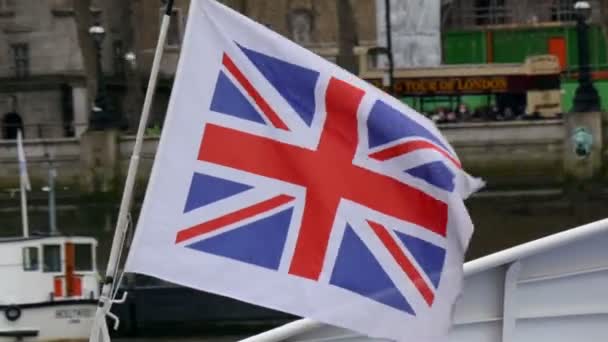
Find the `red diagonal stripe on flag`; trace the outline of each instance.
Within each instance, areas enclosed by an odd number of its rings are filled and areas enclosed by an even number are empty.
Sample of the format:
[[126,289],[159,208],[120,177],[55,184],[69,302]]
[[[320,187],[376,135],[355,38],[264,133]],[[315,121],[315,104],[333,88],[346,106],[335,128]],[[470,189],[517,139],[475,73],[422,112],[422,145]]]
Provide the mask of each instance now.
[[175,243],[179,243],[203,234],[208,233],[226,226],[273,209],[274,209],[291,201],[295,198],[287,195],[280,195],[273,198],[225,215],[212,220],[180,231],[177,235]]
[[401,268],[412,282],[418,290],[429,306],[431,306],[434,300],[434,294],[419,272],[398,245],[385,227],[375,222],[367,221],[375,233],[385,246]]
[[289,129],[285,123],[281,120],[279,116],[264,99],[247,78],[240,70],[228,55],[224,53],[223,58],[223,64],[227,69],[236,79],[256,103],[270,121],[274,127],[284,130],[289,131]]
[[461,163],[444,150],[432,143],[425,141],[410,141],[390,147],[386,149],[376,152],[370,155],[371,158],[381,161],[384,161],[395,158],[407,153],[422,149],[431,149],[436,151],[440,153],[445,157],[450,160],[453,164],[459,168],[463,168],[462,167]]

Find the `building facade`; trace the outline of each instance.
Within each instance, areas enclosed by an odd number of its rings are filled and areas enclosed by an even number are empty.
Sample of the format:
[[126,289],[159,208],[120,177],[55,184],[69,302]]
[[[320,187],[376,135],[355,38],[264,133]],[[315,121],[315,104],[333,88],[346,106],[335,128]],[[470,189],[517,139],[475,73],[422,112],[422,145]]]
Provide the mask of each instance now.
[[[550,54],[557,56],[562,68],[562,108],[565,113],[571,109],[575,90],[577,86],[576,73],[579,67],[578,44],[575,20],[576,16],[574,8],[575,0],[544,0],[530,1],[508,0],[452,0],[443,2],[443,33],[442,41],[443,64],[523,63],[528,56]],[[602,9],[605,1],[593,0],[589,2],[592,9],[590,21],[590,58],[596,86],[601,94],[608,91],[608,66],[607,49]],[[608,109],[608,97],[603,96],[602,109]]]
[[[103,78],[107,95],[104,100],[106,109],[113,116],[115,126],[132,132],[136,129],[166,1],[133,0],[129,1],[115,0],[0,0],[0,120],[3,139],[15,139],[17,129],[22,128],[27,139],[78,136],[87,129],[91,110],[97,91],[97,52],[88,31],[90,26],[98,24],[105,28],[105,34],[101,47]],[[344,51],[352,51],[355,45],[375,45],[376,31],[375,0],[223,0],[225,4],[263,24],[334,62],[343,62],[340,58]],[[189,0],[176,0],[163,56],[159,84],[151,114],[151,126],[162,125],[177,64],[189,8]]]
[[[342,61],[349,58],[341,59],[341,44],[353,47],[360,45],[376,45],[376,19],[375,0],[221,0],[222,3],[264,25],[333,62],[343,65]],[[171,90],[171,86],[179,57],[180,47],[186,25],[189,6],[189,0],[175,0],[173,14],[161,67],[160,79],[150,119],[150,126],[161,126]],[[151,6],[148,0],[134,0],[132,9],[136,14],[134,23],[137,53],[137,66],[140,80],[146,79],[151,67],[163,10],[164,6],[163,2],[155,2],[158,6]],[[352,64],[357,64],[353,55]]]
[[52,137],[73,136],[86,129],[87,95],[83,65],[73,12],[65,1],[9,0],[0,0],[0,123],[1,129],[0,138],[11,139],[15,137],[17,129],[22,129],[26,138],[30,139]]
[[[87,129],[91,108],[97,91],[96,50],[87,29],[98,22],[106,31],[102,46],[102,69],[108,96],[105,100],[108,112],[113,112],[117,127],[133,133],[137,126],[160,27],[165,1],[139,0],[0,0],[0,138],[13,139],[17,128],[22,128],[27,139],[78,136]],[[441,64],[523,63],[528,56],[554,53],[558,58],[562,69],[563,100],[564,112],[570,109],[576,86],[576,71],[578,67],[578,45],[575,25],[574,0],[443,0],[441,4]],[[373,47],[381,44],[379,30],[382,26],[377,0],[221,0],[225,4],[326,58],[356,72],[356,58],[352,56],[354,46]],[[185,30],[190,0],[176,0],[163,57],[159,84],[152,109],[150,126],[162,126]],[[601,7],[607,5],[605,0],[591,0],[592,12],[590,35],[590,50],[596,84],[601,93],[608,90],[608,59]],[[603,108],[608,108],[608,98],[604,98]]]

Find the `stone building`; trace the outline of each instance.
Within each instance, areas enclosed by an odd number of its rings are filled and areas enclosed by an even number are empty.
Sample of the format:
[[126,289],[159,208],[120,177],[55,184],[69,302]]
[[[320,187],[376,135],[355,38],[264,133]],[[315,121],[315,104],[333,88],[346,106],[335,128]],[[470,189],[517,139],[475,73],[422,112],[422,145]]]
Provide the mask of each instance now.
[[[442,55],[443,64],[523,63],[528,56],[551,54],[558,58],[561,68],[562,112],[567,112],[572,109],[575,92],[578,86],[579,54],[579,44],[576,26],[576,13],[574,6],[577,0],[539,0],[531,1],[509,0],[443,0]],[[588,0],[591,10],[589,24],[589,58],[595,86],[602,95],[608,91],[608,42],[606,38],[608,23],[606,12],[608,1],[602,0]],[[608,96],[601,96],[601,108],[608,109]],[[484,98],[476,102],[483,105]]]
[[[533,25],[545,23],[564,23],[574,21],[575,17],[574,4],[579,0],[540,0],[532,1],[510,0],[448,0],[443,2],[444,6],[445,29],[459,29],[493,25],[506,25],[510,26]],[[592,20],[598,22],[600,18],[599,0],[592,0],[587,2],[595,9]]]
[[[0,0],[0,139],[14,139],[17,128],[22,128],[27,139],[79,136],[88,129],[90,113],[97,89],[96,50],[88,31],[91,26],[98,23],[106,29],[102,47],[102,67],[109,94],[107,98],[108,108],[119,122],[117,127],[125,127],[126,116],[124,111],[135,112],[136,102],[123,100],[131,98],[126,93],[140,93],[141,91],[127,91],[134,87],[129,76],[135,72],[135,61],[126,61],[124,57],[128,51],[136,52],[133,24],[133,16],[141,14],[131,9],[140,1],[101,0]],[[159,18],[160,12],[156,11],[155,19]]]
[[70,8],[61,1],[15,0],[0,0],[0,122],[1,130],[0,139],[15,138],[17,128],[23,128],[26,139],[65,136],[73,136],[83,131],[87,113],[87,98],[83,62],[77,37],[76,25]]
[[[350,38],[360,45],[376,45],[376,13],[375,0],[257,0],[244,1],[240,0],[225,0],[224,2],[249,17],[269,27],[285,36],[325,57],[334,61],[339,53],[338,46],[342,35],[354,34]],[[352,22],[341,30],[340,23],[340,16],[352,16]],[[343,7],[345,2],[348,2],[348,8]]]
[[[102,69],[107,92],[106,103],[116,122],[116,127],[134,132],[137,124],[160,27],[165,1],[137,0],[0,0],[0,109],[1,139],[15,138],[17,128],[23,128],[26,139],[78,136],[87,129],[91,109],[97,92],[96,51],[88,32],[89,27],[97,22],[106,29],[102,47]],[[223,0],[227,5],[323,56],[346,67],[353,66],[352,47],[359,45],[375,45],[376,33],[375,0]],[[189,0],[176,0],[163,58],[159,83],[151,115],[151,125],[161,125],[170,93],[188,13]],[[124,59],[128,53],[132,58]]]
[[[375,0],[222,0],[223,3],[258,22],[263,24],[305,47],[330,60],[344,66],[348,63],[354,64],[348,57],[342,58],[340,48],[342,43],[344,49],[352,51],[352,47],[359,45],[376,45],[376,17]],[[161,77],[151,116],[151,125],[161,125],[168,100],[180,50],[180,43],[185,29],[189,0],[176,0],[161,69]],[[135,24],[140,78],[145,79],[150,69],[160,26],[162,7],[160,1],[155,8],[146,1],[136,0],[132,9],[137,12]]]

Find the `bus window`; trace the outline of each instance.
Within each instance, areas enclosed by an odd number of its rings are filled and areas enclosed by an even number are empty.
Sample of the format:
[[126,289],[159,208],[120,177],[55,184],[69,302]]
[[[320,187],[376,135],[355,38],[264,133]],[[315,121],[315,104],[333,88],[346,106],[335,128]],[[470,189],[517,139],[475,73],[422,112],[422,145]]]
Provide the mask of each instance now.
[[23,269],[26,271],[35,271],[39,270],[39,255],[38,248],[36,247],[26,247],[22,249],[23,253]]
[[59,245],[43,245],[43,272],[61,272],[61,253]]
[[91,244],[75,244],[75,271],[93,271],[93,252]]

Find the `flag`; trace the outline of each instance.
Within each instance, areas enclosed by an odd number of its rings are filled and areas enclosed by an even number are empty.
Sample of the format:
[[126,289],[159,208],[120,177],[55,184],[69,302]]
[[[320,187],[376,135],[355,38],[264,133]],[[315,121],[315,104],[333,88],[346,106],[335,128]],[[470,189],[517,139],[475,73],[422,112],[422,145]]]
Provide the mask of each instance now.
[[17,135],[17,148],[19,167],[20,182],[21,186],[27,190],[27,191],[31,191],[31,186],[27,170],[27,166],[25,154],[23,146],[22,135],[21,130],[18,130]]
[[461,289],[463,256],[473,228],[462,198],[473,190],[474,180],[464,172],[456,153],[430,121],[376,88],[257,23],[213,1],[192,1],[187,27],[168,112],[135,235],[124,270],[156,277],[178,284],[310,318],[372,336],[402,341],[436,341],[446,336],[455,299]]

